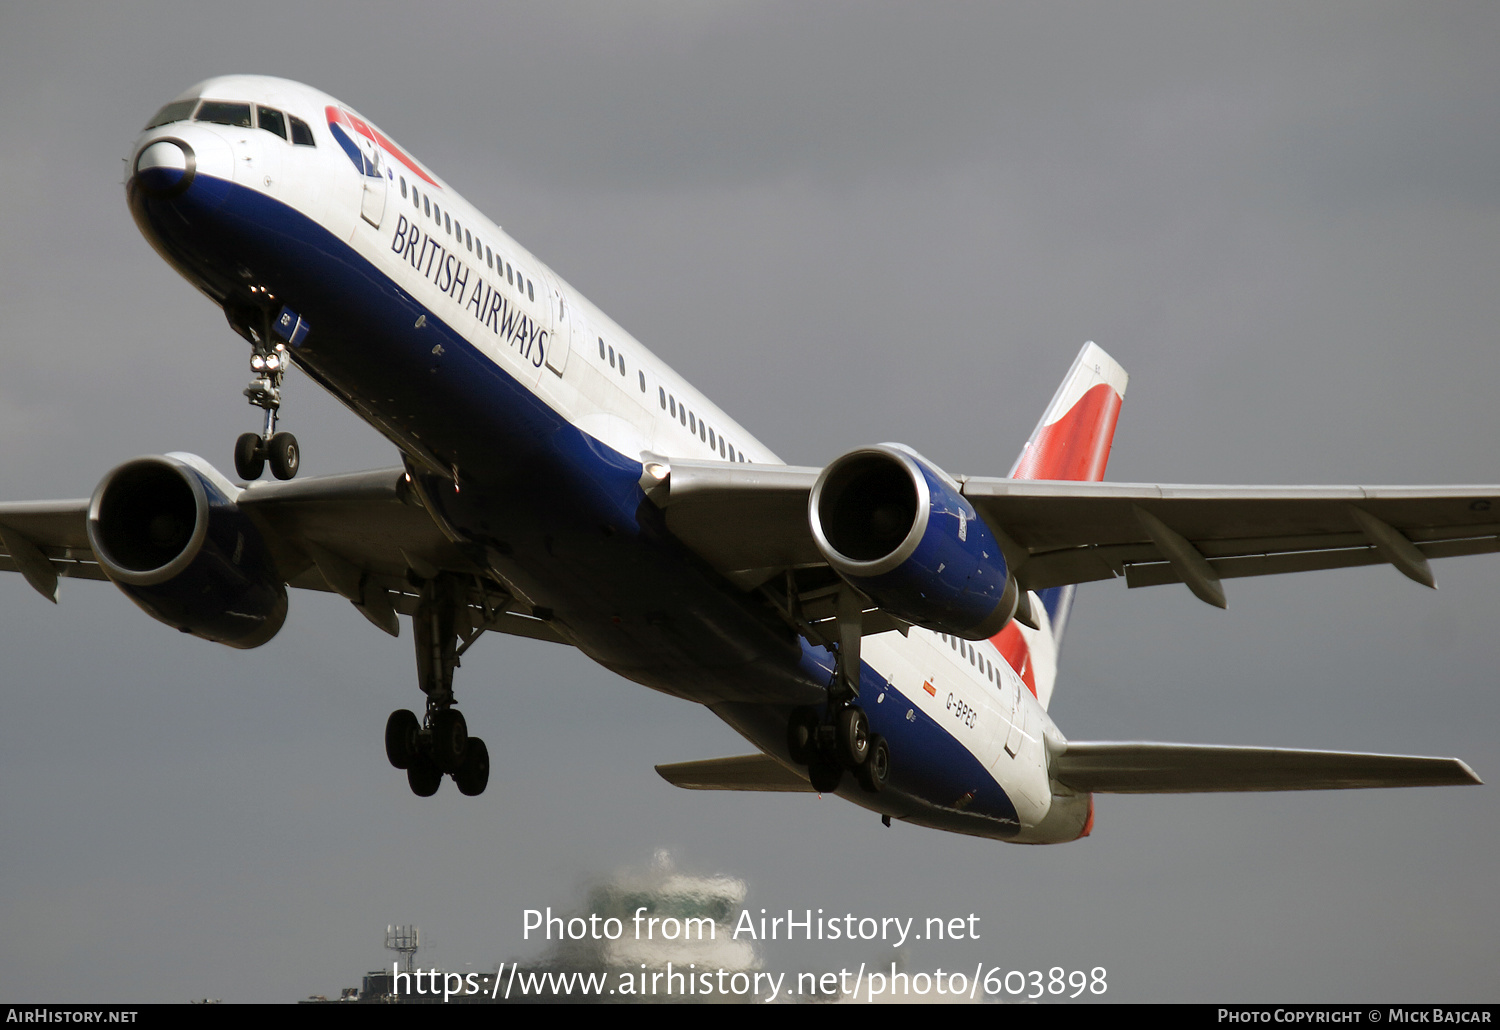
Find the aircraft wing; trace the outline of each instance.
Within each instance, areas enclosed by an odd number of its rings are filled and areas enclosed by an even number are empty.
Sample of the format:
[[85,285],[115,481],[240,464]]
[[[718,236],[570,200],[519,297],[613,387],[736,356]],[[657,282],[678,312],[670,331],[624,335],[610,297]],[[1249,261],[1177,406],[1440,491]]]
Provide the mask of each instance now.
[[[469,631],[487,630],[560,642],[565,640],[549,622],[535,617],[476,566],[439,529],[414,495],[402,468],[254,484],[241,491],[234,501],[261,529],[282,577],[292,587],[340,593],[377,626],[395,636],[399,626],[397,615],[414,613],[418,598],[407,572],[429,579],[439,572],[456,573],[468,582]],[[0,570],[20,571],[39,592],[55,601],[59,578],[105,579],[87,535],[88,499],[59,501],[0,504]]]
[[[962,493],[995,532],[1018,582],[1030,591],[1122,576],[1130,588],[1181,582],[1208,603],[1224,606],[1221,579],[1388,563],[1419,583],[1434,585],[1427,559],[1500,551],[1500,485],[1429,487],[1285,487],[1189,486],[959,477]],[[785,569],[823,565],[808,519],[808,499],[820,469],[661,459],[667,475],[649,494],[664,509],[668,528],[714,568],[744,586],[758,585]]]
[[1069,742],[1063,752],[1050,758],[1049,769],[1052,780],[1079,792],[1142,794],[1311,790],[1480,784],[1480,778],[1459,759],[1309,750],[1135,742]]

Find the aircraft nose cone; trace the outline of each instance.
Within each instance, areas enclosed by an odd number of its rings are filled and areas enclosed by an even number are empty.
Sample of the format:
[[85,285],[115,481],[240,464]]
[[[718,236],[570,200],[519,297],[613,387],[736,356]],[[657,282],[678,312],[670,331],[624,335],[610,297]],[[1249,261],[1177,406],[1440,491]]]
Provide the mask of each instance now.
[[183,193],[192,182],[196,171],[196,159],[191,146],[181,140],[165,138],[151,142],[138,153],[134,165],[135,178],[141,189],[154,196],[171,196]]

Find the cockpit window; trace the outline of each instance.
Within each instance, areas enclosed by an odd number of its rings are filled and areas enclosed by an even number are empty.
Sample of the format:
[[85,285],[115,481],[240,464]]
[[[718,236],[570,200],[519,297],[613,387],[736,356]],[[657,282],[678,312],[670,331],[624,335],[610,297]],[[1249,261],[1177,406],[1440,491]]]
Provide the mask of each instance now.
[[251,127],[251,112],[249,103],[228,102],[207,100],[198,109],[195,120],[238,127]]
[[298,117],[288,115],[291,127],[291,142],[296,145],[315,146],[315,140],[312,132],[308,124]]
[[287,130],[285,120],[285,116],[281,111],[257,105],[256,110],[257,124],[259,128],[272,132],[283,139],[287,139]]
[[188,120],[198,102],[197,97],[193,99],[174,101],[166,105],[156,113],[144,128],[148,130],[163,125],[175,122]]

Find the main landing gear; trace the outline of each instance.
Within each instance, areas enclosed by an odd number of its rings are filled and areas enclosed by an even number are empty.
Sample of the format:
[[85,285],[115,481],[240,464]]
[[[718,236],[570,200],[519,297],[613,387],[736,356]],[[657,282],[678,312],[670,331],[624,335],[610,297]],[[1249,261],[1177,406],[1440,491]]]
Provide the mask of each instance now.
[[300,466],[300,448],[294,434],[275,431],[281,401],[281,384],[291,361],[286,342],[271,342],[274,334],[290,334],[287,338],[299,341],[307,332],[305,324],[285,307],[273,320],[267,313],[262,326],[244,333],[252,342],[250,367],[254,377],[243,392],[251,405],[262,408],[264,412],[262,433],[244,433],[237,439],[234,451],[234,463],[237,474],[244,480],[253,481],[260,477],[268,462],[276,479],[289,480],[295,476]]
[[877,794],[884,789],[890,773],[890,751],[885,739],[879,733],[870,733],[866,712],[848,701],[836,702],[831,699],[822,712],[817,707],[802,707],[794,710],[788,726],[788,750],[793,761],[807,765],[812,786],[823,794],[838,790],[845,770],[851,771],[864,791]]
[[863,609],[867,599],[847,586],[838,592],[836,606],[838,627],[837,638],[831,645],[836,664],[825,704],[821,709],[809,706],[794,709],[788,724],[788,752],[793,761],[807,766],[812,787],[821,793],[836,792],[846,769],[852,772],[862,788],[871,794],[883,791],[889,776],[891,759],[888,745],[880,734],[870,732],[867,714],[857,704],[860,673],[860,645],[863,633]]
[[406,770],[410,788],[420,797],[435,795],[445,774],[452,777],[461,793],[471,797],[481,794],[487,786],[490,770],[488,749],[483,739],[469,736],[463,714],[454,708],[453,673],[460,663],[458,618],[467,607],[452,577],[441,575],[423,583],[413,622],[417,656],[419,685],[427,696],[425,716],[421,722],[408,709],[392,712],[385,729],[386,756],[393,767]]

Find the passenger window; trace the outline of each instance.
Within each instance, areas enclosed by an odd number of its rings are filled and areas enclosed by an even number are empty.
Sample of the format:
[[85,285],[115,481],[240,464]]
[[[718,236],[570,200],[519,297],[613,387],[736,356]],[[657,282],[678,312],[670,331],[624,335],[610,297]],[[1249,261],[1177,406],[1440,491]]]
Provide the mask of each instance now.
[[422,206],[425,214],[431,217],[431,208],[429,198],[425,196],[422,199]]
[[608,348],[609,363],[612,368],[615,367],[615,355],[612,346]]
[[473,248],[473,242],[471,234],[466,230],[464,234],[466,248],[472,252]]
[[452,235],[452,218],[445,214],[443,219],[445,230],[448,234]]
[[493,253],[489,246],[486,244],[485,249],[487,264],[490,268],[494,267]]
[[675,396],[669,397],[670,403],[670,413],[672,417],[677,417],[677,406],[675,400]]
[[[663,387],[659,387],[659,398],[661,406],[663,410],[667,410],[667,396]],[[643,382],[644,380],[644,376],[642,372]]]
[[646,382],[644,372],[640,370],[638,370],[639,382],[641,393],[646,393]]
[[621,376],[624,377],[626,373],[626,368],[623,353],[619,354],[619,371]]
[[534,302],[534,295],[532,282],[528,279],[526,285],[528,298]]
[[505,267],[507,282],[509,283],[513,283],[513,270],[511,265],[508,262]]
[[261,129],[272,132],[285,140],[288,136],[284,114],[278,110],[257,105],[256,110],[257,125]]
[[714,432],[710,427],[707,438],[711,450],[717,447]]
[[250,104],[244,103],[213,101],[205,101],[198,110],[195,121],[206,122],[237,127],[251,127],[251,115]]
[[143,131],[175,122],[188,120],[198,102],[197,98],[187,100],[175,101],[166,105],[157,112],[147,124]]
[[726,442],[722,436],[719,437],[719,450],[721,458],[725,457]]
[[400,179],[400,185],[401,195],[403,199],[406,199],[408,195],[407,185],[403,175]]
[[294,145],[315,146],[315,140],[312,132],[308,124],[298,117],[288,115],[291,128],[291,138]]
[[599,352],[600,359],[603,360],[606,355],[606,351],[605,344],[602,338],[598,338]]
[[690,412],[689,415],[689,423],[690,433],[696,433],[697,431],[696,419],[694,414]]

